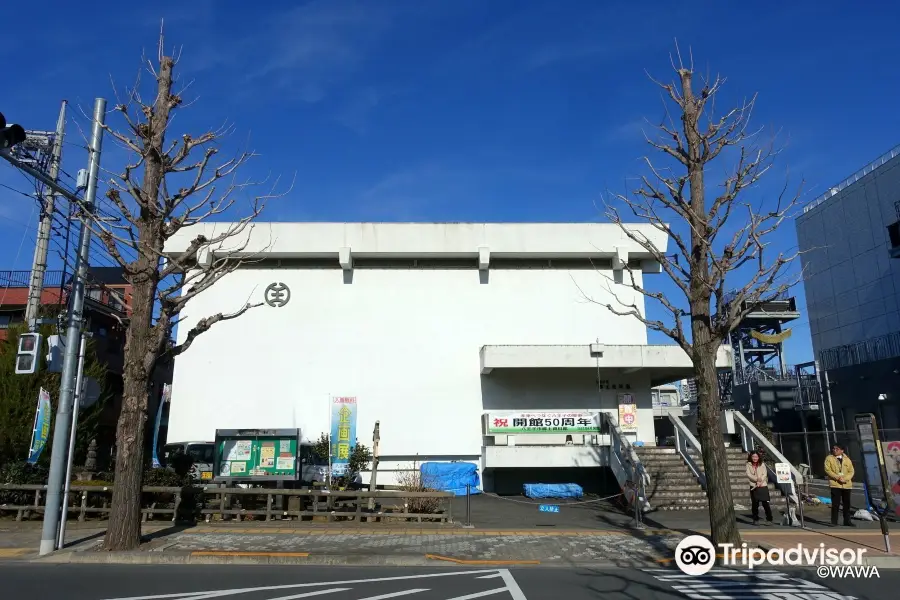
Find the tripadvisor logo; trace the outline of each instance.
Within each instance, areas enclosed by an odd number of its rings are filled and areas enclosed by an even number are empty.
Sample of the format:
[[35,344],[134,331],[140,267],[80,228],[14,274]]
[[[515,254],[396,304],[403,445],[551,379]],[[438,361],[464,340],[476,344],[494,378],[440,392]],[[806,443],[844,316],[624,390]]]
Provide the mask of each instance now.
[[773,548],[766,550],[756,547],[750,547],[745,543],[739,546],[729,543],[720,544],[718,548],[705,536],[691,535],[681,540],[675,550],[675,563],[682,572],[691,576],[700,576],[706,574],[715,566],[717,558],[721,558],[723,567],[742,567],[750,569],[760,566],[815,566],[820,577],[831,576],[836,573],[843,577],[848,576],[860,577],[879,576],[877,568],[866,565],[864,556],[868,550],[861,548],[827,548],[823,543],[817,546],[805,546],[799,544],[786,548]]
[[682,572],[688,575],[697,576],[703,575],[709,572],[715,564],[716,554],[715,546],[708,538],[698,535],[690,535],[680,541],[675,550],[675,563]]

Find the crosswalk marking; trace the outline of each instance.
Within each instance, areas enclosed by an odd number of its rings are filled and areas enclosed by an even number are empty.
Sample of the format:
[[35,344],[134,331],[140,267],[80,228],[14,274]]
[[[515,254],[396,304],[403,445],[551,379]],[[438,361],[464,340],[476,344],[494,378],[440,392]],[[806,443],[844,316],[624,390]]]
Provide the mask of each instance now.
[[773,570],[745,570],[715,569],[702,576],[690,576],[678,571],[654,569],[649,571],[657,580],[670,584],[674,590],[693,600],[858,600],[854,597],[841,594],[818,583]]

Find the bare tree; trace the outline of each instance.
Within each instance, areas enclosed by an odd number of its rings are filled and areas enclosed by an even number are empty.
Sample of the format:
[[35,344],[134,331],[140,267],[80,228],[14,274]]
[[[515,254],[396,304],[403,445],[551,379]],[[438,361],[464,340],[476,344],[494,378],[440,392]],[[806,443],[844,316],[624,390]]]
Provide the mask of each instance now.
[[[745,193],[769,171],[778,152],[770,145],[760,146],[754,141],[760,132],[748,130],[755,97],[717,116],[714,102],[726,79],[719,77],[701,77],[702,89],[695,91],[693,64],[686,67],[680,56],[672,62],[677,78],[669,84],[653,80],[663,91],[666,117],[657,127],[656,137],[645,136],[648,144],[663,154],[668,164],[654,163],[649,156],[643,159],[648,171],[632,193],[612,195],[617,205],[627,207],[632,216],[665,233],[675,246],[674,254],[666,255],[638,230],[625,225],[616,207],[607,202],[607,215],[627,237],[650,254],[681,291],[683,299],[646,289],[627,264],[625,285],[662,306],[672,319],[652,320],[632,301],[619,299],[608,285],[616,306],[604,300],[605,307],[616,315],[631,316],[675,341],[690,356],[696,373],[699,420],[698,429],[707,484],[712,538],[715,543],[740,543],[720,422],[721,405],[716,364],[717,351],[744,317],[761,303],[779,296],[798,280],[787,269],[797,254],[767,252],[769,237],[782,223],[799,201],[799,194],[788,194],[786,185],[772,201],[751,202]],[[717,158],[728,163],[722,183],[714,193],[707,193],[706,174]]]
[[176,111],[183,107],[182,90],[174,90],[177,57],[164,54],[161,35],[158,58],[145,64],[154,81],[152,100],[142,99],[140,78],[117,102],[114,111],[122,121],[121,129],[106,124],[104,131],[133,157],[122,172],[110,177],[106,194],[118,219],[94,218],[91,226],[114,261],[123,269],[125,278],[132,287],[126,333],[123,400],[116,435],[115,488],[104,546],[110,550],[129,550],[140,545],[140,502],[149,396],[157,364],[185,352],[195,339],[217,323],[239,317],[257,305],[248,301],[230,313],[219,313],[199,319],[176,346],[171,337],[186,304],[245,263],[252,223],[275,193],[252,195],[246,215],[221,226],[221,231],[210,237],[198,233],[185,252],[174,256],[164,251],[166,242],[179,231],[228,212],[242,193],[261,182],[237,180],[237,170],[255,155],[244,151],[226,160],[217,160],[219,141],[231,131],[227,126],[195,136],[187,134],[175,137],[170,130]]

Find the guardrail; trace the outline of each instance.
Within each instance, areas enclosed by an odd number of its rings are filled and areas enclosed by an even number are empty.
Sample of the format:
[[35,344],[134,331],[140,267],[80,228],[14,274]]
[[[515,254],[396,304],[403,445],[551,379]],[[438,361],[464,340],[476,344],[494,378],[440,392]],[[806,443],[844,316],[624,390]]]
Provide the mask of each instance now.
[[[307,518],[323,517],[328,521],[353,519],[357,521],[403,521],[452,523],[452,492],[371,491],[338,491],[303,489],[229,488],[213,486],[161,487],[148,486],[141,489],[145,495],[141,512],[143,521],[152,520],[155,515],[166,516],[172,521],[233,517],[238,521],[263,517],[265,521],[286,517]],[[0,484],[0,497],[18,493],[11,503],[0,503],[0,513],[16,512],[16,521],[30,518],[32,513],[44,513],[46,485],[24,485]],[[67,512],[76,514],[81,523],[90,515],[108,516],[114,486],[81,486],[75,485],[71,487],[71,501]],[[367,507],[369,499],[376,499],[374,510]]]

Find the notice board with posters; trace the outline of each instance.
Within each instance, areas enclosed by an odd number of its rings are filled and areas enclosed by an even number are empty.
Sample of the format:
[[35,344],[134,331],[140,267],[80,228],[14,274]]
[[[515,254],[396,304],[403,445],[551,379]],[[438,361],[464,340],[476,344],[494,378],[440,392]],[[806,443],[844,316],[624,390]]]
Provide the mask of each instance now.
[[250,429],[246,430],[216,430],[215,447],[214,482],[230,481],[282,481],[298,479],[298,452],[300,437],[300,429]]

